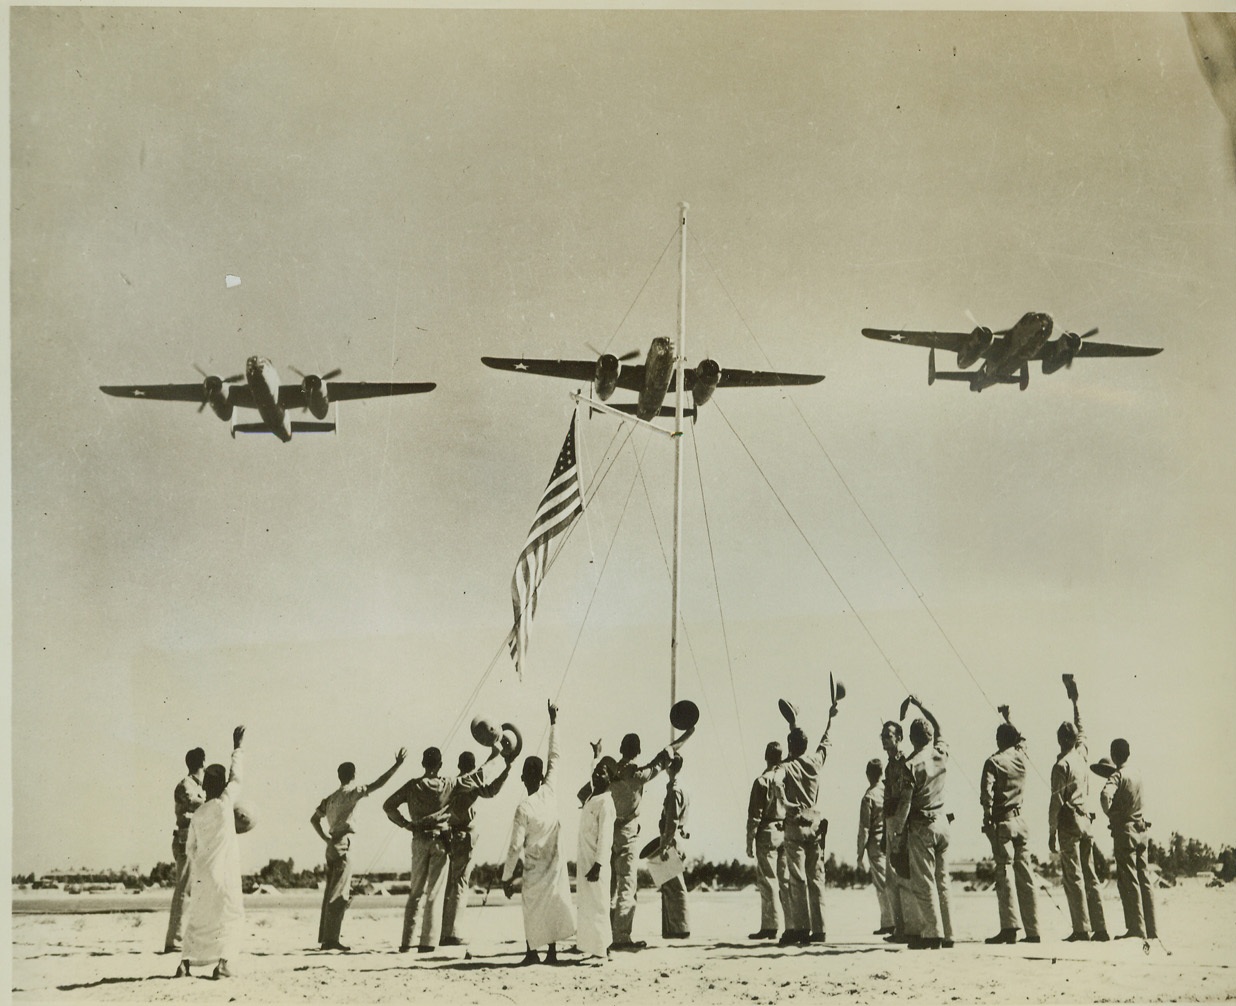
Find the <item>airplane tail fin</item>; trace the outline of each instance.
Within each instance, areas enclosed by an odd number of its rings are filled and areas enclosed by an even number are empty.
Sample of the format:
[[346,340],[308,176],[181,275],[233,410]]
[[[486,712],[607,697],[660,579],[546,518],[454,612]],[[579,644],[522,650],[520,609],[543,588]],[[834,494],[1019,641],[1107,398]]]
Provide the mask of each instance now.
[[324,433],[331,432],[335,432],[337,424],[332,422],[323,422],[293,421],[290,428],[293,433],[310,433],[319,432]]
[[937,379],[947,381],[970,382],[973,375],[967,372],[959,371],[954,372],[938,371],[936,367],[934,346],[929,352],[928,363],[928,386],[933,385]]

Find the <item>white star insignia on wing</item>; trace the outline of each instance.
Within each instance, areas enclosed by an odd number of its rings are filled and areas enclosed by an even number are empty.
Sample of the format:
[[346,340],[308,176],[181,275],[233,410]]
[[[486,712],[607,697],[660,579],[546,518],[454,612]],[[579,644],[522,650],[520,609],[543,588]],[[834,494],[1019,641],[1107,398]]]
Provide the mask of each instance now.
[[890,341],[895,341],[900,342],[904,341],[904,335],[899,332],[890,335]]
[[516,363],[514,367],[515,370],[528,370],[526,363],[521,361]]

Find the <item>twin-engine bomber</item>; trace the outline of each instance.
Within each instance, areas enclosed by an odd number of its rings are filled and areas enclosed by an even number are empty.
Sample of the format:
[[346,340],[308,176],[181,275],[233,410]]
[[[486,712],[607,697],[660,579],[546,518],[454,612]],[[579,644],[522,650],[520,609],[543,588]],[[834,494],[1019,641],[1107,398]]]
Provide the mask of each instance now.
[[[197,367],[204,379],[200,383],[143,385],[101,386],[103,392],[118,397],[199,403],[199,414],[208,404],[221,421],[231,421],[235,407],[258,410],[261,422],[232,424],[231,432],[234,439],[236,433],[270,433],[287,443],[294,433],[335,432],[337,423],[325,422],[331,402],[430,392],[436,387],[435,383],[344,382],[335,380],[342,372],[338,368],[322,375],[304,374],[292,367],[302,381],[294,384],[281,384],[277,372],[269,360],[255,355],[247,359],[244,373],[226,377],[207,374]],[[318,421],[289,420],[288,412],[297,408],[310,412]]]
[[[875,340],[930,348],[928,363],[928,385],[938,380],[966,382],[975,393],[995,384],[1016,384],[1023,392],[1029,385],[1029,361],[1041,361],[1043,374],[1049,375],[1063,368],[1070,368],[1075,357],[1141,357],[1159,354],[1163,349],[1089,342],[1085,341],[1098,332],[1097,327],[1083,334],[1064,332],[1055,340],[1051,339],[1053,322],[1048,314],[1031,312],[1024,315],[1012,328],[998,332],[979,326],[968,333],[950,332],[930,332],[863,328],[862,335]],[[936,348],[956,353],[958,371],[938,371],[935,364]],[[966,371],[981,358],[985,362],[975,371]]]
[[[652,341],[644,363],[624,367],[623,361],[639,353],[623,355],[604,354],[595,360],[558,360],[482,357],[483,364],[495,369],[559,377],[590,384],[597,399],[606,402],[617,387],[638,393],[638,403],[611,406],[647,422],[656,416],[673,415],[675,410],[663,405],[674,374],[675,354],[671,339],[656,336]],[[684,413],[695,417],[695,409],[707,402],[717,388],[816,384],[823,380],[823,375],[817,375],[729,369],[722,369],[716,361],[704,358],[696,366],[684,368],[684,390],[691,394],[694,408]]]

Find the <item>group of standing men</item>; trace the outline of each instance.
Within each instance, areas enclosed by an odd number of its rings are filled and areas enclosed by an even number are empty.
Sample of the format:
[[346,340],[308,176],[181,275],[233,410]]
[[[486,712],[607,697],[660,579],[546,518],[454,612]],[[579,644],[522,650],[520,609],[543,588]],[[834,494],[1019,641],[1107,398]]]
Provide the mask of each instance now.
[[[693,733],[691,728],[644,766],[636,764],[641,748],[637,734],[627,734],[620,747],[622,760],[600,756],[600,742],[595,743],[592,776],[579,795],[582,809],[577,861],[579,904],[578,925],[560,842],[560,825],[556,790],[559,755],[556,737],[557,706],[550,702],[548,761],[534,755],[525,759],[520,776],[527,794],[516,809],[502,880],[508,897],[513,893],[516,864],[523,860],[522,903],[527,945],[524,963],[537,963],[543,947],[547,964],[557,962],[557,943],[573,934],[584,957],[607,958],[609,951],[638,949],[645,944],[630,939],[635,906],[637,817],[644,785],[665,768],[670,776],[661,822],[659,855],[667,859],[685,840],[686,798],[676,781],[683,759],[676,749]],[[410,886],[399,951],[431,952],[437,948],[436,905],[445,885],[440,944],[463,945],[460,922],[466,899],[475,843],[475,801],[496,796],[520,750],[517,735],[494,742],[488,760],[478,767],[470,751],[460,755],[457,776],[443,776],[441,751],[428,747],[422,757],[423,774],[406,782],[382,804],[392,823],[412,833]],[[355,784],[355,768],[350,762],[339,766],[340,788],[321,801],[310,821],[327,846],[327,872],[319,932],[322,950],[349,950],[340,941],[342,920],[350,897],[351,871],[348,862],[352,814],[359,800],[388,781],[407,756],[402,748],[390,769],[368,786]],[[663,886],[663,934],[670,938],[689,936],[684,886],[680,877]]]
[[[693,725],[643,766],[638,734],[625,735],[617,762],[594,743],[591,779],[579,792],[578,921],[561,848],[557,794],[556,706],[550,701],[548,765],[535,755],[525,759],[520,777],[527,792],[516,811],[502,879],[510,897],[517,863],[524,862],[522,901],[527,947],[524,963],[557,962],[557,942],[573,935],[584,956],[605,959],[611,950],[638,950],[646,944],[632,939],[637,883],[638,816],[645,785],[664,769],[669,777],[657,838],[643,854],[682,863],[688,800],[677,780],[684,761],[677,749],[694,733]],[[952,948],[947,855],[952,815],[943,809],[949,753],[937,718],[912,694],[880,731],[887,762],[870,761],[859,815],[858,866],[867,858],[880,909],[879,935],[913,949]],[[778,938],[783,946],[825,942],[824,849],[828,825],[818,806],[820,777],[830,749],[829,733],[838,708],[835,695],[823,735],[812,752],[793,705],[781,703],[789,724],[787,759],[776,741],[765,748],[766,769],[753,783],[747,816],[747,853],[756,860],[762,919],[753,940]],[[469,751],[460,755],[457,776],[443,776],[440,749],[429,747],[422,756],[423,774],[406,782],[382,804],[391,822],[412,833],[410,887],[399,950],[410,951],[419,926],[418,952],[436,950],[436,907],[445,885],[441,945],[463,945],[460,927],[475,847],[475,802],[499,793],[521,746],[518,735],[497,739],[482,766]],[[188,774],[176,787],[173,850],[177,873],[164,951],[183,952],[178,977],[195,964],[216,963],[215,977],[226,977],[243,915],[236,824],[243,726],[234,731],[231,769],[206,764],[202,748],[186,753]],[[984,763],[980,793],[984,828],[995,859],[1000,928],[990,944],[1041,941],[1024,803],[1028,759],[1023,738],[1002,705],[995,752]],[[1059,854],[1072,925],[1069,941],[1107,940],[1088,801],[1087,750],[1075,681],[1063,676],[1074,716],[1056,731],[1060,750],[1051,774],[1048,847]],[[1115,938],[1157,938],[1140,775],[1129,762],[1129,744],[1119,737],[1089,770],[1105,780],[1100,798],[1113,838],[1113,855],[1127,932]],[[338,766],[339,788],[320,802],[310,822],[326,845],[326,879],[318,936],[321,949],[347,951],[339,938],[351,888],[350,848],[353,812],[361,799],[386,784],[407,758],[401,748],[392,766],[369,785],[356,784],[353,763]],[[680,872],[661,885],[663,938],[690,936],[685,884]],[[902,753],[902,724],[912,703],[922,712],[909,723],[910,754]]]
[[[872,759],[866,767],[868,785],[860,804],[857,863],[868,861],[880,912],[880,924],[873,934],[914,949],[947,949],[955,945],[949,907],[948,849],[951,815],[944,807],[949,752],[937,718],[912,694],[902,703],[899,719],[884,722],[880,736],[887,760]],[[761,907],[760,928],[751,939],[776,939],[782,914],[785,922],[781,945],[824,942],[823,845],[828,825],[815,808],[819,773],[828,752],[828,728],[812,756],[784,701],[781,708],[790,720],[789,760],[783,761],[781,745],[773,741],[765,750],[766,769],[753,783],[747,817],[747,853],[756,860]],[[1027,821],[1023,815],[1028,758],[1021,733],[1011,724],[1008,706],[999,707],[1003,720],[996,732],[997,750],[984,763],[980,793],[984,827],[995,859],[1000,931],[985,942],[999,944],[1040,941]],[[1095,865],[1096,852],[1091,827],[1095,815],[1088,810],[1087,750],[1073,677],[1063,676],[1074,718],[1061,724],[1057,734],[1060,750],[1052,771],[1049,813],[1050,851],[1059,853],[1073,930],[1067,941],[1108,940]],[[1140,776],[1129,762],[1129,743],[1119,738],[1111,744],[1111,755],[1088,767],[1105,780],[1100,799],[1113,836],[1115,870],[1127,929],[1121,938],[1156,939],[1152,888],[1146,861],[1147,843]],[[910,754],[902,753],[903,722],[912,703],[922,712],[909,724]]]

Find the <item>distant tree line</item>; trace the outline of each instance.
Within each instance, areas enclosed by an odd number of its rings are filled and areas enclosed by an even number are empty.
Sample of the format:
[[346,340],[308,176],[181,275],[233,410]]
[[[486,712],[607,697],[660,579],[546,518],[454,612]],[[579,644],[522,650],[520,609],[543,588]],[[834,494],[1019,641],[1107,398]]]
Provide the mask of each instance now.
[[1151,839],[1148,845],[1148,862],[1158,865],[1163,878],[1173,881],[1180,877],[1192,877],[1206,873],[1212,873],[1226,883],[1236,878],[1236,848],[1224,846],[1217,856],[1211,847],[1195,839],[1186,839],[1178,833],[1173,832],[1167,844],[1163,845]]
[[[1148,861],[1157,866],[1166,880],[1212,874],[1225,883],[1236,879],[1236,847],[1224,845],[1217,855],[1209,845],[1173,832],[1167,844],[1149,840]],[[733,859],[728,862],[714,862],[700,858],[690,862],[684,871],[689,888],[707,887],[712,889],[735,890],[753,885],[757,879],[754,861]],[[271,859],[264,867],[244,879],[247,891],[264,884],[281,889],[315,888],[324,880],[324,867],[320,862],[310,869],[296,870],[292,859]],[[129,889],[175,884],[175,864],[161,861],[146,875],[126,870],[108,870],[72,876],[81,883],[122,883]],[[871,882],[870,870],[840,861],[830,852],[826,860],[826,884],[842,888],[866,886]],[[501,887],[502,863],[476,864],[469,879],[472,886],[486,890]],[[975,862],[973,880],[976,885],[990,885],[996,880],[995,862],[989,858]],[[1043,860],[1032,854],[1032,866],[1040,876],[1051,879],[1061,876],[1058,860],[1054,857]],[[357,884],[408,881],[409,872],[367,873]],[[1110,876],[1110,861],[1096,848],[1096,872],[1102,881]],[[41,881],[35,873],[12,875],[11,884],[34,886]],[[651,889],[654,883],[647,869],[639,869],[639,886]],[[970,874],[954,870],[954,879],[970,882]],[[569,877],[576,877],[575,862],[568,861]]]

